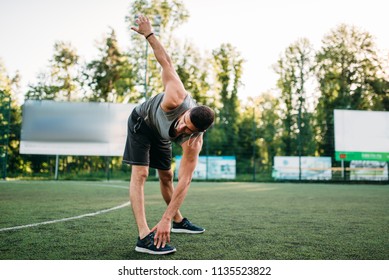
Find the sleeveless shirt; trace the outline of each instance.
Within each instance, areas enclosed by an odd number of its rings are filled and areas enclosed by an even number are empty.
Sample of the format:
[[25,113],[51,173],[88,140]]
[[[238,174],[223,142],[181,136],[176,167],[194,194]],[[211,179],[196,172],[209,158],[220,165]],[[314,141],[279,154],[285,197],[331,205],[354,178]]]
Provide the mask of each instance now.
[[190,138],[190,135],[186,134],[182,134],[177,137],[172,137],[169,133],[170,130],[175,123],[178,118],[185,112],[190,109],[197,106],[195,100],[188,94],[180,105],[174,109],[166,112],[161,108],[161,103],[165,94],[166,93],[160,93],[134,108],[139,116],[143,118],[147,125],[155,131],[162,139],[175,142],[181,144]]

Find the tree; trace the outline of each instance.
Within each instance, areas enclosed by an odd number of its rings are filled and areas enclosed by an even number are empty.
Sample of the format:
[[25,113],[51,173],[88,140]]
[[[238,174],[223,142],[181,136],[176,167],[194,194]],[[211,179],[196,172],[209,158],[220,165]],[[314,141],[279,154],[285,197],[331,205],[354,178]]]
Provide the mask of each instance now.
[[366,110],[382,107],[382,99],[376,98],[382,84],[382,92],[387,91],[387,87],[383,81],[379,79],[379,74],[382,70],[381,62],[378,56],[375,44],[372,35],[355,27],[342,24],[337,27],[324,37],[323,42],[323,46],[316,56],[317,69],[316,73],[319,84],[320,93],[321,93],[316,110],[316,120],[317,141],[319,144],[319,154],[327,156],[333,156],[334,152],[334,130],[333,109],[343,109]]
[[283,124],[280,117],[281,111],[280,104],[280,100],[274,96],[271,92],[266,92],[254,100],[255,108],[255,117],[258,121],[257,128],[257,135],[259,142],[260,159],[261,159],[260,163],[270,172],[274,162],[274,156],[280,153],[282,140],[282,128]]
[[52,81],[51,75],[44,72],[42,72],[38,74],[37,79],[37,83],[35,84],[30,84],[28,85],[28,89],[25,95],[25,99],[34,100],[55,100],[59,91],[59,90],[58,86],[54,85]]
[[[214,107],[215,101],[210,91],[209,74],[207,66],[209,63],[208,59],[202,57],[196,48],[192,44],[186,43],[183,47],[183,49],[180,49],[177,43],[177,49],[172,53],[172,58],[175,62],[177,73],[183,83],[185,88],[198,104]],[[205,147],[202,151],[202,154],[207,154],[209,146],[208,131],[205,135],[205,141],[204,143]],[[182,149],[179,145],[173,144],[173,155],[180,154]]]
[[133,65],[130,64],[127,56],[120,51],[114,29],[107,37],[103,46],[99,48],[100,52],[100,58],[92,61],[88,63],[84,72],[85,82],[91,91],[87,99],[91,101],[108,102],[115,102],[120,103],[124,101],[129,102],[137,102],[140,96],[134,91],[136,76],[133,69]]
[[389,72],[388,70],[387,78],[382,77],[378,77],[374,79],[368,80],[367,82],[371,87],[373,90],[375,94],[372,98],[374,103],[373,110],[382,111],[389,111]]
[[389,53],[387,53],[385,58],[383,58],[378,66],[380,70],[377,72],[375,77],[371,77],[366,81],[372,89],[375,94],[372,98],[374,103],[373,110],[384,111],[389,111]]
[[271,93],[267,92],[257,97],[253,97],[249,98],[241,113],[241,120],[239,123],[239,137],[238,144],[236,148],[240,155],[238,165],[240,172],[248,173],[261,171],[267,171],[271,170],[273,158],[275,156],[280,144],[280,138],[281,124],[279,114],[279,101]]
[[215,86],[214,91],[220,108],[215,108],[218,114],[217,123],[217,129],[220,129],[222,134],[224,134],[222,147],[220,147],[226,155],[235,155],[239,128],[239,110],[238,89],[241,84],[242,70],[242,66],[244,61],[241,57],[239,52],[230,44],[223,44],[212,52],[215,78]]
[[[135,25],[135,19],[137,14],[144,14],[148,16],[152,22],[156,34],[159,38],[162,44],[166,47],[169,54],[172,54],[177,43],[173,37],[173,31],[189,18],[189,14],[182,1],[178,0],[135,0],[131,5],[129,13],[126,17],[126,21],[130,27]],[[160,75],[160,68],[154,56],[149,50],[148,44],[143,37],[130,31],[132,35],[130,39],[131,47],[128,54],[132,65],[134,65],[134,72],[138,74],[136,80],[137,90],[144,93],[145,99],[163,91],[163,87]]]
[[52,64],[52,72],[51,74],[54,82],[58,89],[57,100],[64,100],[69,101],[78,99],[74,95],[77,89],[78,77],[78,69],[77,69],[79,57],[77,54],[76,49],[69,43],[59,41],[55,43],[54,48],[55,51],[51,62]]
[[178,53],[176,52],[173,56],[176,62],[176,71],[184,85],[186,89],[198,103],[209,106],[213,106],[214,100],[209,94],[210,88],[210,84],[208,81],[208,71],[207,66],[208,62],[205,58],[201,57],[199,53],[192,44],[186,43],[183,50]]
[[[0,161],[4,161],[5,166],[4,167],[13,172],[23,172],[27,166],[24,160],[19,153],[20,140],[21,122],[21,108],[18,103],[17,96],[19,89],[20,76],[17,72],[13,77],[9,75],[1,59],[0,60],[0,100],[1,104],[0,117],[0,128],[1,132],[0,139]],[[4,178],[5,174],[3,174]]]
[[80,76],[78,60],[79,60],[76,50],[71,44],[59,41],[54,44],[54,52],[53,57],[50,61],[50,67],[48,72],[41,72],[37,77],[37,84],[29,84],[29,88],[25,96],[26,99],[43,100],[72,101],[81,99],[81,97],[76,95],[80,91],[79,85],[80,81],[79,74]]
[[143,14],[148,16],[149,18],[153,19],[153,16],[158,15],[160,16],[160,23],[161,33],[170,33],[179,26],[188,20],[189,16],[189,13],[184,4],[182,0],[136,0],[131,4],[130,13],[126,16],[126,20],[130,26],[134,24],[135,16],[139,14]]
[[283,131],[282,140],[284,149],[283,153],[288,156],[295,155],[312,155],[315,151],[315,147],[311,144],[313,139],[312,124],[311,114],[308,112],[310,104],[308,103],[307,92],[307,86],[313,75],[312,69],[313,67],[313,49],[310,43],[307,39],[300,39],[289,46],[273,68],[279,76],[277,85],[281,92],[282,110]]

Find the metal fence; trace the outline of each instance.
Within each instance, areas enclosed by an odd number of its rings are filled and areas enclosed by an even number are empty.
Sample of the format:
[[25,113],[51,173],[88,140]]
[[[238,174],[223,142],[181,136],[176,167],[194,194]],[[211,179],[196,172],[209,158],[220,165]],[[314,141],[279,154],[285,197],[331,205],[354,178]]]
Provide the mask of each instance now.
[[[255,169],[251,167],[242,168],[242,164],[237,168],[239,164],[239,159],[232,156],[211,156],[207,160],[205,156],[201,156],[197,167],[193,176],[193,180],[202,181],[236,181],[259,182],[283,182],[287,181],[314,182],[347,182],[380,183],[389,184],[388,167],[388,163],[384,162],[360,162],[359,165],[348,164],[342,167],[317,167],[295,166],[291,165],[282,167],[275,167],[259,166]],[[8,178],[41,179],[53,180],[56,176],[60,180],[129,180],[131,173],[131,167],[126,164],[121,163],[121,157],[62,156],[58,156],[59,162],[59,169],[57,175],[55,167],[56,161],[56,156],[32,155],[23,155],[25,161],[31,160],[35,162],[39,162],[42,167],[39,172],[18,172],[8,171]],[[175,179],[178,179],[177,172],[179,165],[179,156],[173,158],[172,168],[175,172]],[[158,175],[156,170],[150,169],[149,180],[158,180]],[[83,165],[82,169],[78,168]]]
[[[193,175],[194,180],[248,181],[257,182],[306,181],[325,182],[356,182],[389,183],[388,162],[362,161],[337,161],[334,157],[314,157],[297,153],[288,155],[274,149],[275,156],[270,156],[265,147],[272,143],[265,143],[251,128],[255,126],[248,125],[247,135],[236,135],[235,142],[225,141],[221,127],[215,127],[215,131],[209,131],[205,134],[203,148],[200,154],[198,165]],[[11,158],[7,157],[7,147],[9,147],[10,117],[11,112],[10,105],[11,100],[2,93],[0,97],[1,104],[0,117],[0,161],[2,178],[44,179],[75,180],[129,180],[131,173],[131,167],[122,163],[122,158],[118,156],[109,156],[39,155],[18,154],[18,148],[14,149]],[[178,176],[176,171],[180,165],[181,148],[174,143],[172,151],[173,157],[172,168],[175,172],[175,180]],[[157,172],[151,168],[149,180],[158,179]],[[13,132],[22,128],[16,126],[12,128]]]

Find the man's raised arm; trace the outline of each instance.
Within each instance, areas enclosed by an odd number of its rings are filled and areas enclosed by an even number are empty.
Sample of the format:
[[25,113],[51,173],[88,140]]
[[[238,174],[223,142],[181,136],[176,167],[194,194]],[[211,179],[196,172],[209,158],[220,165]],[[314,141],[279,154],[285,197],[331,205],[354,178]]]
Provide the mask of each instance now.
[[174,66],[170,57],[156,36],[154,35],[150,21],[146,16],[140,15],[136,21],[139,27],[131,27],[131,29],[137,32],[142,35],[147,39],[151,46],[153,50],[155,56],[158,62],[162,67],[162,81],[165,88],[166,99],[162,105],[165,109],[169,110],[173,109],[179,105],[183,100],[187,94],[185,89],[178,75],[175,70]]

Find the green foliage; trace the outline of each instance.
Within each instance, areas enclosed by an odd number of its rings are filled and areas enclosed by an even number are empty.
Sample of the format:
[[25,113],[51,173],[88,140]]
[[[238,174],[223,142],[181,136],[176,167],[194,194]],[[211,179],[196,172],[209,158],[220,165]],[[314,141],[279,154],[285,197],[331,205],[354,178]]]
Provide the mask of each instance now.
[[52,84],[51,81],[51,76],[46,73],[40,73],[37,77],[37,84],[29,84],[29,88],[25,94],[25,98],[31,100],[55,100],[58,92],[60,90],[58,86]]
[[177,65],[176,70],[178,74],[186,89],[199,104],[210,106],[214,106],[214,100],[212,100],[212,97],[207,94],[210,89],[210,83],[207,81],[209,77],[208,78],[207,60],[200,56],[199,52],[194,48],[192,44],[186,43],[183,50],[175,54],[175,61]]
[[289,46],[274,68],[279,77],[277,85],[281,92],[281,99],[283,104],[281,113],[281,117],[283,124],[282,134],[281,138],[283,145],[283,154],[290,155],[313,155],[315,151],[315,147],[311,145],[305,145],[305,143],[313,143],[313,132],[310,128],[312,125],[312,117],[307,110],[314,105],[309,103],[307,92],[307,87],[313,74],[312,70],[313,66],[313,49],[308,39],[300,39]]
[[6,94],[0,87],[0,178],[4,180],[7,176],[7,167],[8,147],[10,128],[11,101],[10,97],[6,95]]
[[56,42],[54,46],[54,54],[51,63],[52,63],[51,70],[51,76],[55,85],[57,86],[56,100],[64,100],[69,101],[76,100],[79,98],[75,95],[79,81],[78,80],[78,74],[77,70],[79,57],[76,50],[70,43],[60,42]]
[[[316,69],[319,88],[321,95],[318,100],[316,120],[316,129],[317,139],[319,146],[319,154],[331,157],[334,153],[334,130],[333,109],[339,109],[370,110],[378,108],[383,108],[382,98],[375,98],[377,94],[384,92],[387,84],[380,79],[379,73],[383,70],[372,35],[355,27],[342,24],[325,36],[321,50],[316,55]],[[383,85],[382,89],[377,85]]]
[[[170,47],[176,45],[172,34],[174,30],[188,20],[189,14],[182,1],[176,0],[150,0],[135,0],[131,5],[128,16],[126,18],[129,28],[136,25],[135,20],[136,16],[140,14],[144,14],[148,16],[152,22],[154,31],[166,48],[169,54],[172,54],[174,50]],[[143,36],[139,35],[135,31],[130,31],[131,35],[130,39],[131,47],[128,54],[134,67],[134,72],[137,73],[136,84],[138,85],[139,91],[143,92],[144,96],[148,98],[163,91],[163,87],[160,75],[160,67],[157,62],[148,46],[146,41]]]
[[100,47],[100,58],[92,61],[88,63],[84,72],[85,83],[89,86],[90,92],[87,99],[91,101],[100,102],[106,102],[121,103],[124,101],[132,103],[136,103],[139,99],[140,96],[134,91],[136,78],[133,67],[127,56],[120,51],[114,30],[112,30],[105,40],[105,44]]
[[[2,133],[1,137],[4,141],[0,145],[4,145],[1,150],[7,155],[5,159],[5,167],[8,175],[12,171],[23,172],[27,166],[25,161],[19,154],[20,135],[21,127],[21,108],[18,102],[18,91],[20,78],[18,74],[13,77],[9,75],[5,67],[0,58],[0,95],[3,95],[2,100],[5,104],[1,103],[1,109],[4,111],[0,118],[1,124],[5,129]],[[9,104],[10,106],[10,112],[9,109]]]
[[223,142],[221,146],[224,151],[224,155],[235,155],[235,147],[237,147],[238,137],[239,113],[239,109],[238,90],[241,83],[243,60],[239,52],[230,44],[223,44],[212,52],[215,78],[214,90],[216,94],[217,106],[216,110],[219,116],[216,121],[216,125],[214,129],[220,129],[224,133]]
[[189,13],[185,6],[183,2],[179,0],[135,0],[131,5],[130,11],[128,16],[126,16],[126,21],[130,27],[135,25],[135,16],[141,14],[146,15],[153,20],[154,16],[158,15],[161,17],[160,22],[161,33],[170,32],[187,21],[189,17]]
[[39,74],[37,78],[38,82],[36,85],[30,84],[27,92],[25,96],[26,99],[41,100],[73,101],[80,100],[80,96],[78,96],[80,88],[79,57],[75,48],[69,43],[59,41],[54,44],[54,53],[50,63],[50,67],[49,72],[43,72]]
[[[389,111],[389,73],[387,73],[387,77],[386,79],[378,76],[379,77],[371,77],[371,79],[368,79],[367,82],[371,87],[375,94],[372,97],[374,105],[374,110],[383,111]],[[386,69],[389,69],[388,65]]]
[[279,117],[280,105],[280,101],[271,94],[269,93],[265,93],[252,103],[256,104],[255,109],[255,118],[258,119],[257,128],[257,134],[259,139],[257,141],[260,145],[259,151],[261,152],[259,159],[261,160],[259,164],[267,166],[268,169],[271,169],[273,164],[273,158],[280,153],[281,144],[282,140],[280,131],[282,131],[282,122]]
[[0,59],[0,90],[7,96],[17,95],[16,94],[16,90],[18,83],[20,79],[19,74],[17,74],[13,77],[11,77],[8,73],[6,68],[1,58]]

